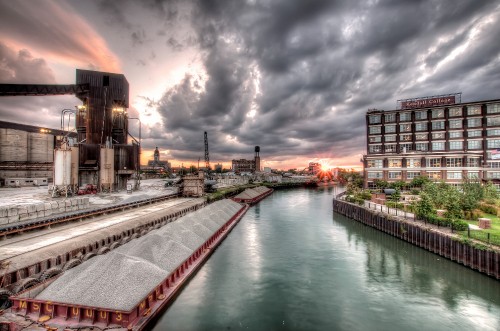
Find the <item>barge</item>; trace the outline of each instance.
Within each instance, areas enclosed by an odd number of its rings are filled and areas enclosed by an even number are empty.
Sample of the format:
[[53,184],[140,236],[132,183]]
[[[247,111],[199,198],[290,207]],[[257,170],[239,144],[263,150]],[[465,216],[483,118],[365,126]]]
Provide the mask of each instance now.
[[251,188],[247,189],[242,192],[234,197],[233,198],[234,201],[251,205],[258,203],[260,201],[271,194],[272,194],[273,190],[273,189],[263,186],[257,186],[259,187]]
[[[144,330],[149,322],[161,312],[175,297],[186,282],[206,260],[242,217],[249,207],[228,199],[214,203],[151,232],[112,251],[108,254],[96,257],[58,276],[11,297],[13,304],[10,312],[36,323],[43,329],[68,329],[93,328],[123,330]],[[23,330],[19,325],[4,320],[1,324],[8,325],[11,331]]]

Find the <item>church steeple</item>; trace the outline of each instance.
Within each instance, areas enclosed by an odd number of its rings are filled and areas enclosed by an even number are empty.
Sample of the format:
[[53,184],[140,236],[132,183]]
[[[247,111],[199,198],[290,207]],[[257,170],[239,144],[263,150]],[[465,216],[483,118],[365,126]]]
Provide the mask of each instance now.
[[158,149],[158,148],[157,146],[154,152],[154,162],[157,163],[159,162],[160,158],[160,153]]

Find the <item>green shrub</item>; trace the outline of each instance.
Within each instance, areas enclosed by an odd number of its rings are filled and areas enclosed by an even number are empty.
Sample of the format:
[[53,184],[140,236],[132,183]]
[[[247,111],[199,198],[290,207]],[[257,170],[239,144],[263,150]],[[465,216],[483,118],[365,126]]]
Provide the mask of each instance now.
[[455,220],[452,224],[452,229],[458,231],[466,231],[468,228],[468,223],[464,221],[460,220]]
[[388,208],[393,208],[402,209],[403,207],[403,203],[391,201],[386,201],[385,204]]
[[359,198],[363,199],[364,200],[371,200],[371,194],[369,190],[364,190],[359,194]]
[[486,204],[480,204],[479,207],[479,209],[485,213],[495,215],[497,215],[497,208],[495,206]]
[[452,221],[451,219],[447,219],[436,215],[427,215],[427,217],[426,218],[429,223],[440,226],[447,226],[451,225]]
[[411,189],[410,193],[413,195],[419,195],[420,191],[420,190],[413,188],[415,189]]

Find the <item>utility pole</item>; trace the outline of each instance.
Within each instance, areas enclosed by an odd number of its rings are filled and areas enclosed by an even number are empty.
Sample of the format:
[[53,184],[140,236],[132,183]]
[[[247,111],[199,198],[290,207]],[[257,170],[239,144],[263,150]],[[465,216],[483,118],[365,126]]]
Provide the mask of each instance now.
[[208,173],[210,169],[209,157],[208,140],[207,132],[205,130],[204,135],[205,153],[205,160],[207,172]]

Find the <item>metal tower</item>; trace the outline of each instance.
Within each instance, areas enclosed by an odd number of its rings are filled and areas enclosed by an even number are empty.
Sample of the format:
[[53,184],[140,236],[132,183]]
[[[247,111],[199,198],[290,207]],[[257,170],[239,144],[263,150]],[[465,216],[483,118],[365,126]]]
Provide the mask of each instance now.
[[206,170],[208,173],[210,169],[209,157],[208,140],[207,132],[205,130],[204,135],[205,152],[205,156]]

